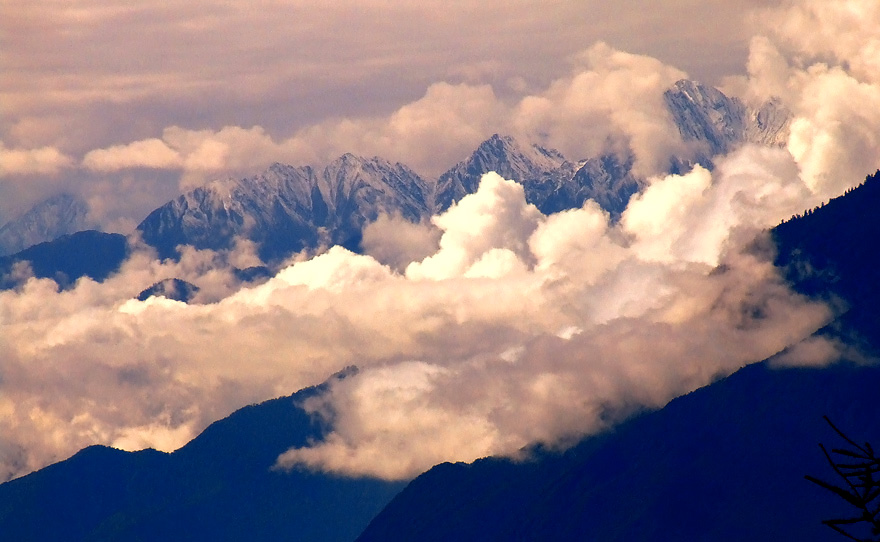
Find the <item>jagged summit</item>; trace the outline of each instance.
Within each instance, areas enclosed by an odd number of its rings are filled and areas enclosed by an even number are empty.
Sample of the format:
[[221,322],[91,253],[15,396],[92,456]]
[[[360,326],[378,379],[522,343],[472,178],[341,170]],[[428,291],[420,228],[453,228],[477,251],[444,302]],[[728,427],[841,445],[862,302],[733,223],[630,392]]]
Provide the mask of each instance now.
[[384,159],[377,157],[367,159],[350,154],[346,154],[327,165],[322,174],[320,188],[332,211],[343,221],[351,211],[357,215],[356,221],[362,224],[360,219],[371,221],[376,219],[380,213],[398,213],[408,220],[417,221],[429,210],[428,201],[429,188],[427,183],[414,171],[403,164],[390,162]]
[[694,145],[693,155],[684,161],[711,167],[714,156],[727,154],[743,143],[754,143],[766,145],[782,145],[786,142],[791,114],[778,99],[772,99],[755,109],[749,108],[737,97],[728,97],[716,88],[691,80],[680,80],[664,93],[664,100],[683,140]]
[[[555,170],[567,162],[566,158],[555,149],[550,149],[537,145],[522,145],[512,137],[495,134],[480,145],[473,155],[474,160],[486,159],[490,162],[494,162],[509,167],[511,174],[518,174],[524,177],[537,173]],[[506,163],[494,159],[501,157],[506,158]]]
[[145,241],[158,249],[161,258],[174,257],[177,245],[188,244],[197,248],[230,249],[238,237],[258,243],[263,261],[278,260],[298,251],[324,244],[338,244],[357,249],[363,227],[383,213],[397,213],[410,220],[417,221],[429,211],[426,202],[427,184],[408,167],[378,158],[367,159],[348,154],[339,158],[320,171],[309,166],[299,167],[275,163],[258,175],[234,181],[215,182],[188,192],[152,212],[138,227]]
[[573,167],[558,151],[534,145],[522,145],[512,137],[495,134],[480,145],[469,158],[455,165],[438,179],[435,200],[436,209],[442,211],[466,195],[475,192],[481,175],[493,170],[503,177],[522,183],[554,180],[571,174]]
[[664,93],[664,98],[682,137],[686,141],[697,141],[704,142],[708,148],[709,158],[715,155],[728,153],[735,144],[743,140],[747,121],[747,110],[739,99],[728,97],[713,87],[688,80],[680,80]]
[[631,196],[642,187],[631,173],[633,162],[632,156],[618,156],[612,152],[577,163],[570,161],[557,151],[536,145],[523,145],[513,138],[496,134],[481,144],[469,158],[459,163],[441,176],[437,184],[436,209],[442,210],[477,189],[480,177],[491,170],[497,172],[503,177],[517,181],[523,185],[527,202],[534,204],[544,215],[582,206],[587,199],[594,199],[614,217],[619,216]]

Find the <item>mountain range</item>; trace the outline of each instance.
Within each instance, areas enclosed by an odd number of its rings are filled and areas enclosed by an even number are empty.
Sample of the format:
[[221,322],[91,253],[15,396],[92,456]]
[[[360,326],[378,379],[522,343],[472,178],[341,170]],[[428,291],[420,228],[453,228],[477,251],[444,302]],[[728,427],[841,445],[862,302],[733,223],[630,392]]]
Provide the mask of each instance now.
[[[510,136],[494,135],[479,145],[473,153],[431,183],[406,166],[377,158],[364,158],[346,154],[319,171],[311,167],[295,167],[275,164],[259,175],[239,180],[217,181],[187,193],[155,210],[137,227],[145,241],[158,249],[161,257],[173,256],[176,245],[186,244],[201,248],[229,248],[239,236],[258,243],[261,258],[266,262],[277,261],[299,250],[337,244],[358,251],[363,227],[383,214],[397,215],[411,222],[426,220],[477,189],[482,174],[494,171],[523,185],[527,201],[546,214],[579,207],[592,198],[614,218],[619,216],[632,196],[646,184],[632,173],[634,158],[630,153],[611,152],[577,161],[570,160],[554,149],[520,143]],[[774,100],[753,111],[736,98],[729,98],[715,88],[682,79],[664,93],[665,103],[682,139],[693,148],[691,154],[671,159],[669,172],[678,172],[698,163],[712,168],[712,158],[747,142],[778,146],[785,142],[790,114]]]
[[[339,245],[359,252],[363,228],[381,215],[393,215],[418,224],[476,190],[482,175],[492,170],[523,185],[527,201],[546,214],[579,207],[592,198],[616,220],[632,196],[646,184],[633,173],[634,156],[628,151],[611,152],[572,161],[555,150],[496,134],[480,144],[471,155],[432,181],[424,178],[407,166],[376,157],[367,158],[346,154],[322,168],[293,166],[276,163],[260,174],[240,179],[222,179],[194,189],[155,209],[136,228],[143,241],[156,248],[160,258],[178,257],[176,246],[187,245],[202,249],[231,249],[239,238],[255,242],[262,261],[275,265],[297,251]],[[671,118],[689,149],[684,155],[671,157],[668,172],[683,172],[698,163],[711,168],[713,158],[746,143],[782,145],[786,140],[790,114],[775,100],[754,109],[712,87],[684,79],[666,90],[664,99]],[[18,245],[52,240],[81,224],[85,214],[73,198],[60,196],[61,200],[43,203],[1,229],[17,239]],[[60,202],[66,202],[70,211],[59,219]]]

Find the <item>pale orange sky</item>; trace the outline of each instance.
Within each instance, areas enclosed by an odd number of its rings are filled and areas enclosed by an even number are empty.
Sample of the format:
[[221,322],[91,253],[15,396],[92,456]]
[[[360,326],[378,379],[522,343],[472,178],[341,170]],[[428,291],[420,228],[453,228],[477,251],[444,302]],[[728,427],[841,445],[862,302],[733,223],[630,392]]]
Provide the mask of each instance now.
[[728,2],[630,0],[616,3],[580,0],[479,2],[337,1],[321,6],[297,0],[251,2],[193,1],[3,0],[0,4],[0,93],[3,103],[0,138],[7,147],[33,148],[48,145],[75,153],[116,143],[156,136],[165,126],[178,125],[193,129],[260,125],[279,137],[328,117],[387,113],[421,96],[433,82],[489,83],[501,97],[541,87],[567,70],[569,58],[600,40],[624,51],[653,56],[711,84],[724,75],[743,73],[749,32],[744,28],[743,15],[760,0]]
[[[425,96],[433,84],[444,83],[489,89],[495,99],[511,102],[546,89],[551,82],[570,73],[575,57],[601,40],[618,50],[654,57],[692,77],[717,85],[723,76],[744,73],[748,45],[747,12],[768,1],[629,0],[612,4],[595,0],[413,2],[409,0],[338,0],[317,5],[300,0],[266,0],[261,2],[124,0],[0,0],[0,224],[20,213],[35,202],[59,190],[95,193],[97,189],[82,190],[83,183],[118,185],[125,180],[117,177],[100,179],[78,167],[89,151],[161,137],[168,127],[217,132],[225,127],[258,128],[275,141],[330,121],[390,115]],[[104,225],[122,231],[187,183],[158,170],[148,175],[133,171],[125,182],[152,187],[124,193],[135,203],[111,213],[127,224]],[[398,156],[429,175],[453,165],[473,142],[500,129],[487,125],[469,137],[459,137],[460,147],[442,149],[435,157]],[[370,152],[370,148],[340,144],[325,154],[340,152]],[[276,159],[308,161],[310,155],[293,152]],[[251,170],[233,168],[219,173],[240,174]]]

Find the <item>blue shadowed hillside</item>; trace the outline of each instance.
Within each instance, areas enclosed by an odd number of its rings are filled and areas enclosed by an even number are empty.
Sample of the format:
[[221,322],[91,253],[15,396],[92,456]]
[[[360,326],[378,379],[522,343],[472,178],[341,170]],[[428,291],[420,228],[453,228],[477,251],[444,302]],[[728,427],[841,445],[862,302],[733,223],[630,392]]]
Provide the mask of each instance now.
[[[841,498],[803,479],[808,474],[833,482],[836,478],[817,444],[823,441],[830,448],[845,445],[821,417],[825,415],[858,442],[880,442],[880,367],[843,362],[821,369],[772,369],[766,362],[747,367],[721,381],[674,400],[663,409],[637,417],[604,434],[586,439],[562,455],[537,450],[532,461],[518,463],[493,457],[470,464],[441,464],[414,480],[374,520],[358,540],[364,542],[384,540],[459,541],[553,540],[654,541],[828,540],[838,536],[820,521],[852,514]],[[777,245],[776,263],[796,289],[812,297],[832,301],[844,312],[822,332],[858,345],[864,351],[875,351],[880,343],[880,290],[877,279],[880,260],[880,172],[846,194],[778,226],[771,233]]]
[[0,486],[0,540],[285,540],[340,541],[353,540],[375,514],[400,490],[403,484],[367,479],[349,479],[304,471],[282,472],[270,469],[279,455],[292,446],[304,446],[309,439],[320,438],[325,430],[298,406],[304,399],[323,391],[320,386],[242,409],[208,427],[198,438],[171,454],[148,450],[131,453],[100,446],[88,447],[67,460]]

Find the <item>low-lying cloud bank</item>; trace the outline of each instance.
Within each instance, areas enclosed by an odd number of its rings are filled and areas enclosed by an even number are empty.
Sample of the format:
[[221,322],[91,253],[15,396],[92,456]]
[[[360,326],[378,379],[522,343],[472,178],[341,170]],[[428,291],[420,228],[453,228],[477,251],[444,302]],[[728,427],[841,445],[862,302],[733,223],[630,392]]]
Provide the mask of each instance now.
[[[625,211],[619,227],[610,227],[606,214],[593,204],[545,218],[524,201],[520,186],[489,173],[476,193],[434,220],[443,231],[438,253],[407,268],[404,278],[392,275],[367,258],[335,250],[308,263],[322,268],[308,275],[320,278],[325,295],[356,300],[357,314],[346,317],[356,330],[369,322],[382,322],[374,331],[385,345],[396,337],[418,337],[406,359],[372,359],[367,353],[360,373],[336,383],[327,396],[310,400],[305,407],[333,421],[334,431],[323,443],[283,454],[279,466],[303,465],[355,475],[406,478],[443,461],[468,461],[491,454],[513,454],[536,440],[553,445],[602,428],[642,406],[655,407],[741,367],[775,355],[803,341],[831,317],[829,309],[790,292],[766,257],[773,252],[749,243],[771,217],[798,207],[797,177],[749,176],[768,196],[760,203],[750,196],[755,185],[744,183],[738,160],[754,163],[742,155],[765,150],[747,149],[723,164],[714,177],[699,167],[689,174],[658,179]],[[831,344],[813,342],[810,347],[826,356],[810,363],[832,362],[836,353]],[[261,288],[275,288],[295,273],[295,266]],[[430,334],[418,333],[427,322],[435,326]],[[397,293],[389,307],[388,282]]]
[[[437,251],[399,273],[369,257],[336,247],[312,259],[293,263],[263,285],[240,288],[222,257],[208,251],[186,253],[179,264],[160,264],[141,251],[104,285],[82,280],[75,289],[58,293],[50,280],[31,280],[21,291],[0,293],[3,448],[1,452],[6,475],[20,474],[96,441],[128,448],[176,448],[215,418],[240,405],[314,384],[342,367],[357,364],[362,372],[335,384],[329,394],[305,406],[334,420],[334,433],[312,448],[290,451],[278,460],[283,467],[299,464],[351,474],[394,478],[414,475],[439,461],[473,459],[490,454],[510,454],[533,441],[556,443],[602,427],[639,406],[660,406],[671,398],[804,340],[831,317],[829,310],[788,291],[763,253],[751,243],[758,230],[801,208],[803,190],[790,157],[783,151],[748,147],[721,163],[713,175],[700,167],[685,175],[657,179],[628,209],[617,227],[596,204],[546,217],[524,201],[522,186],[489,173],[478,191],[433,220],[442,233]],[[195,281],[206,303],[189,305],[164,299],[134,300],[137,290],[167,275]],[[245,246],[235,263],[247,263]]]
[[[640,173],[651,176],[648,188],[634,200],[615,226],[595,204],[547,217],[525,202],[519,185],[488,174],[477,191],[424,227],[396,228],[393,216],[373,225],[365,238],[370,257],[333,248],[318,257],[297,260],[262,285],[242,287],[230,269],[253,261],[252,250],[243,245],[233,255],[188,251],[179,264],[155,262],[149,252],[138,251],[118,275],[99,285],[86,279],[62,293],[49,280],[31,280],[20,291],[0,292],[0,479],[25,473],[91,444],[174,449],[213,420],[246,403],[287,394],[352,364],[362,369],[305,406],[335,422],[328,440],[279,457],[280,467],[299,465],[355,475],[409,477],[439,461],[468,460],[490,454],[514,454],[531,442],[561,443],[602,427],[642,406],[654,407],[744,365],[784,352],[784,363],[823,364],[835,359],[837,346],[810,336],[833,314],[788,290],[773,267],[759,232],[852,186],[880,165],[880,80],[876,68],[876,3],[865,1],[828,3],[806,0],[764,13],[764,34],[753,39],[748,76],[727,80],[725,90],[757,103],[776,95],[792,112],[791,136],[784,150],[747,146],[715,161],[717,168],[667,176],[657,173],[663,158],[683,149],[662,105],[662,90],[683,73],[655,60],[596,44],[567,76],[517,101],[502,100],[486,85],[437,83],[423,97],[388,116],[327,121],[279,142],[258,127],[196,131],[170,127],[158,137],[88,152],[76,167],[106,175],[135,168],[134,181],[149,171],[173,171],[184,187],[222,171],[262,166],[261,161],[314,161],[346,151],[387,156],[429,170],[448,166],[494,131],[529,136],[574,156],[587,156],[623,142],[634,148]],[[8,170],[62,172],[76,160],[46,148],[37,153],[2,147],[0,160]],[[200,304],[187,305],[162,299],[134,300],[139,290],[172,275],[199,285]],[[121,188],[93,193],[110,217],[114,203],[98,197]],[[132,192],[150,191],[132,180]]]

